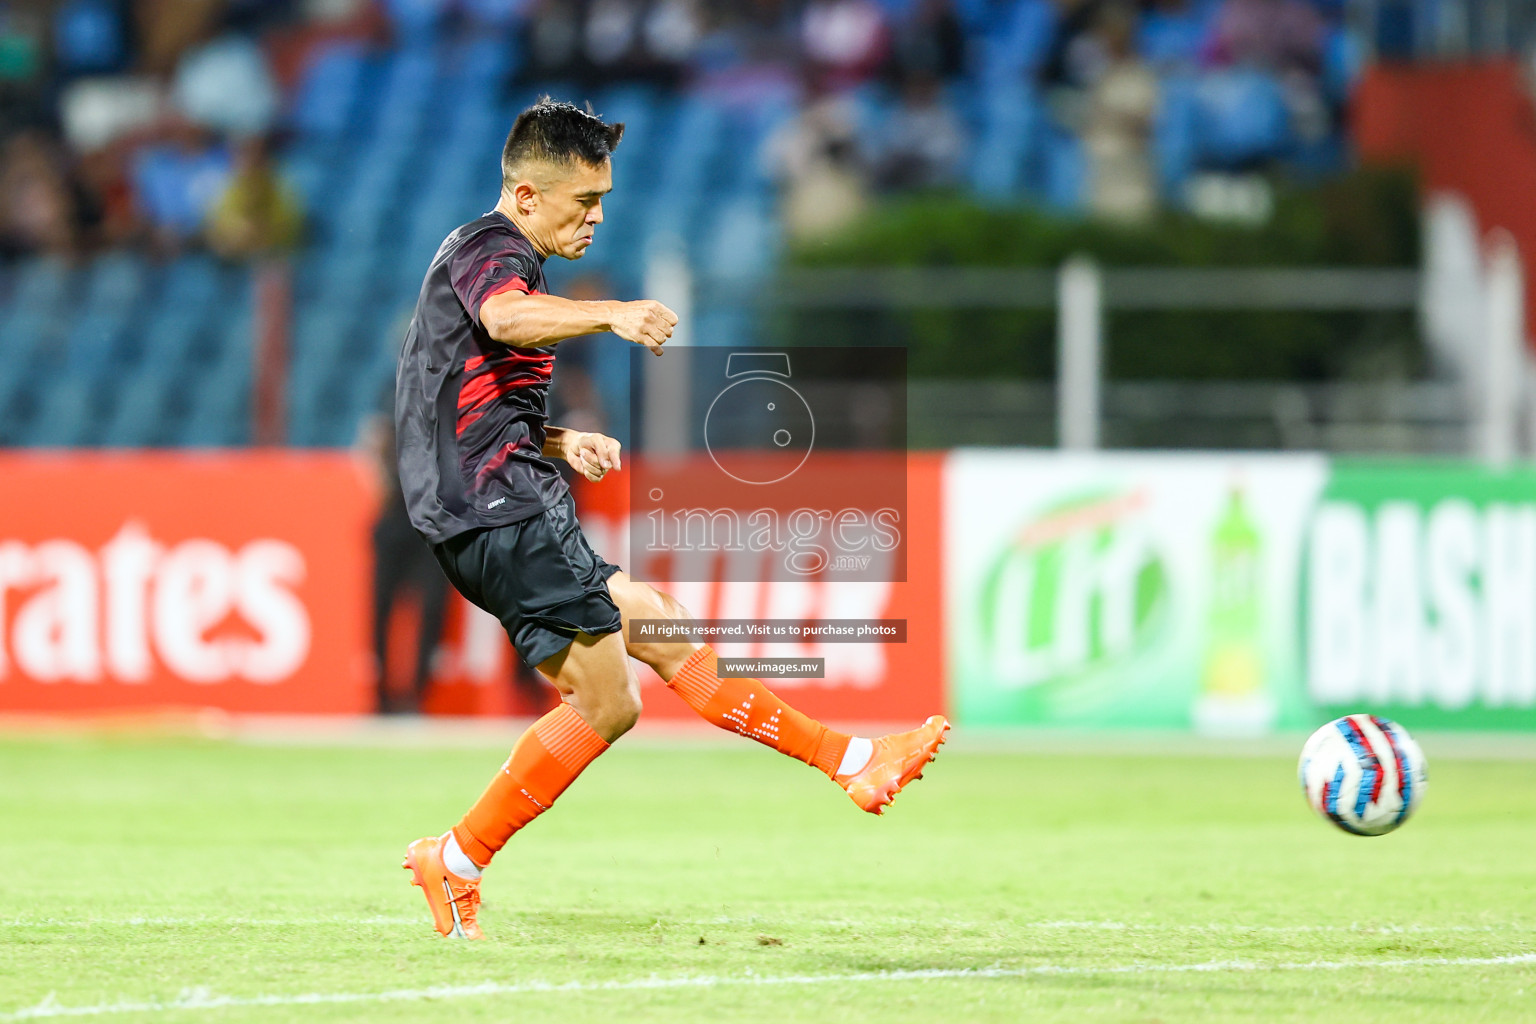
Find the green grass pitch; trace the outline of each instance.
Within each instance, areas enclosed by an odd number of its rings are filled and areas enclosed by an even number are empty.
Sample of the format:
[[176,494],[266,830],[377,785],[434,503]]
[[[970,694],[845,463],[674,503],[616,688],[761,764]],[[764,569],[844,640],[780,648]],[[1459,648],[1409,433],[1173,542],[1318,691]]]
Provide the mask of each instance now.
[[499,858],[485,883],[484,944],[443,941],[431,931],[424,903],[397,865],[409,839],[448,827],[500,763],[504,747],[451,750],[259,746],[186,739],[0,737],[0,1019],[148,1021],[994,1021],[1536,1021],[1536,763],[1438,758],[1429,740],[1431,790],[1417,817],[1389,838],[1349,838],[1314,817],[1297,792],[1292,757],[969,751],[963,733],[883,819],[865,815],[816,772],[752,745],[620,743]]

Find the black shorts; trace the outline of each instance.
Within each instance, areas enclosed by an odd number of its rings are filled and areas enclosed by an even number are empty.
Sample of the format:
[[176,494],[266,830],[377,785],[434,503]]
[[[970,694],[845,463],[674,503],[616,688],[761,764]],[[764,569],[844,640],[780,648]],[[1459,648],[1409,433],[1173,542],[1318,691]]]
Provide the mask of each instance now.
[[566,648],[579,633],[595,635],[617,632],[623,627],[620,612],[607,590],[606,580],[620,569],[593,553],[580,529],[569,492],[557,504],[532,517],[503,526],[469,531],[432,546],[447,579],[472,603],[498,617],[525,663],[535,667]]

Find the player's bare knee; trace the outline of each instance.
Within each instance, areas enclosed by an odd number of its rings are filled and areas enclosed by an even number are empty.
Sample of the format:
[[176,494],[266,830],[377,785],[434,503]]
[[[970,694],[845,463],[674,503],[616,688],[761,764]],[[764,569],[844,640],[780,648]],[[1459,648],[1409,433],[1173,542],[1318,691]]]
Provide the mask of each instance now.
[[626,662],[627,683],[623,695],[623,708],[626,719],[625,730],[626,732],[636,724],[643,710],[639,679],[632,663]]
[[627,686],[604,694],[598,700],[589,702],[593,720],[588,723],[610,743],[634,727],[638,721],[642,708],[637,686]]
[[638,693],[632,692],[626,692],[616,704],[614,711],[615,718],[614,723],[620,734],[627,732],[637,724],[643,709]]

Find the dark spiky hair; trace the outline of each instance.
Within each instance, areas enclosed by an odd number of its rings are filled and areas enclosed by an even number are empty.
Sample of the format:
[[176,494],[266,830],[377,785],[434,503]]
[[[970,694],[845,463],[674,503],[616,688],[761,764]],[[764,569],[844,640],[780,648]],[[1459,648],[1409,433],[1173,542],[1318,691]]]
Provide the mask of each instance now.
[[507,138],[502,155],[503,188],[509,189],[516,183],[519,169],[528,161],[539,161],[561,166],[577,161],[593,166],[601,164],[618,145],[624,130],[624,123],[607,124],[589,108],[583,109],[567,102],[553,100],[545,96],[518,116]]

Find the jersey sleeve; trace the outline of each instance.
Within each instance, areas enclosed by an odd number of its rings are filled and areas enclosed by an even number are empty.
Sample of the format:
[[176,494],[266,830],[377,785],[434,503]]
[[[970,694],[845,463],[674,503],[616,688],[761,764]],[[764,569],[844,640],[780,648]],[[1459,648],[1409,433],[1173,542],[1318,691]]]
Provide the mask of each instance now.
[[530,282],[537,280],[538,266],[536,257],[502,239],[487,239],[480,244],[467,246],[453,257],[450,269],[450,278],[454,292],[472,318],[479,323],[482,303],[491,296],[510,290],[531,293],[534,289]]

